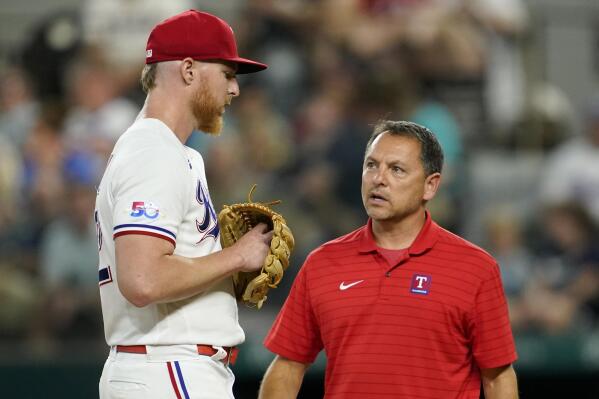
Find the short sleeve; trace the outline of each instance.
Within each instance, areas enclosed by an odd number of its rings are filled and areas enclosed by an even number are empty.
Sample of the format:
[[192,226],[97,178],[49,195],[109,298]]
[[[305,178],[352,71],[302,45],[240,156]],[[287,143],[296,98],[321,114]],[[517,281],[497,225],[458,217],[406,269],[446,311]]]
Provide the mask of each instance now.
[[183,155],[174,150],[160,148],[159,146],[150,146],[139,150],[123,159],[118,159],[118,153],[113,161],[114,172],[111,188],[111,192],[114,204],[113,213],[114,229],[113,234],[115,238],[122,235],[133,234],[147,235],[164,239],[175,245],[179,227],[184,217],[187,203],[185,199],[189,190],[188,183],[189,179],[186,160]]
[[488,278],[482,282],[476,297],[475,311],[472,332],[473,353],[479,368],[491,368],[498,367],[513,363],[517,358],[516,350],[509,319],[508,308],[497,264],[494,264]]
[[264,344],[270,351],[291,360],[304,363],[313,363],[316,357],[323,347],[319,329],[314,315],[309,292],[308,266],[309,257],[295,279],[289,295],[265,339]]

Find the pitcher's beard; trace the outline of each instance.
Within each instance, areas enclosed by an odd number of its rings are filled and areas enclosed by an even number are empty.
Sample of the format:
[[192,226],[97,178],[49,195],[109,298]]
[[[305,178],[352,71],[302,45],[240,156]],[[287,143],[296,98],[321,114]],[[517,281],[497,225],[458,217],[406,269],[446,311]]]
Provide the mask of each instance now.
[[223,123],[222,113],[222,108],[218,106],[217,102],[214,97],[209,92],[206,88],[207,84],[201,81],[201,85],[192,100],[192,110],[195,118],[198,124],[198,129],[208,134],[215,135],[219,135],[222,129]]

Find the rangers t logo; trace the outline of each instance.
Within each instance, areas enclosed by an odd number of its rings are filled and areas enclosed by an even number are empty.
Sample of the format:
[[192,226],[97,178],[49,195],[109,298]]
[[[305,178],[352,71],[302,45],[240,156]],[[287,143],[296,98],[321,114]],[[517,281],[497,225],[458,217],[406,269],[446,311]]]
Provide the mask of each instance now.
[[413,293],[425,295],[428,295],[430,290],[432,278],[430,275],[418,274],[414,274],[411,281],[410,292]]

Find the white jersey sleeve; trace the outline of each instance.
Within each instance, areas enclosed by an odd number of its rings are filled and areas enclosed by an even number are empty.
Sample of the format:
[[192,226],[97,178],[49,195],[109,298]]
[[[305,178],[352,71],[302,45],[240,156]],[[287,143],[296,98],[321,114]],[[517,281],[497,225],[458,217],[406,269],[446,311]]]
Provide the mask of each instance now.
[[128,234],[142,234],[162,238],[176,245],[178,230],[186,213],[189,202],[187,198],[191,191],[191,183],[186,160],[176,148],[142,144],[135,150],[125,155],[115,153],[113,161],[114,165],[111,186],[109,190],[114,200],[113,217],[114,224],[113,233],[114,238]]

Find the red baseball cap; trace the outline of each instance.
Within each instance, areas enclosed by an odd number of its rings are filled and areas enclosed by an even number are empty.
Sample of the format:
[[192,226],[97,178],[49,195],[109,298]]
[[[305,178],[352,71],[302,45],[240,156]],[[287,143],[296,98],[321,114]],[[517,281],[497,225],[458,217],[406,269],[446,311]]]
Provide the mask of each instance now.
[[189,10],[167,19],[156,25],[151,32],[147,42],[146,51],[146,64],[150,64],[165,61],[179,60],[188,57],[198,60],[224,60],[233,62],[238,65],[237,73],[241,74],[257,72],[267,68],[266,64],[239,57],[233,30],[225,21],[211,14],[194,10]]

